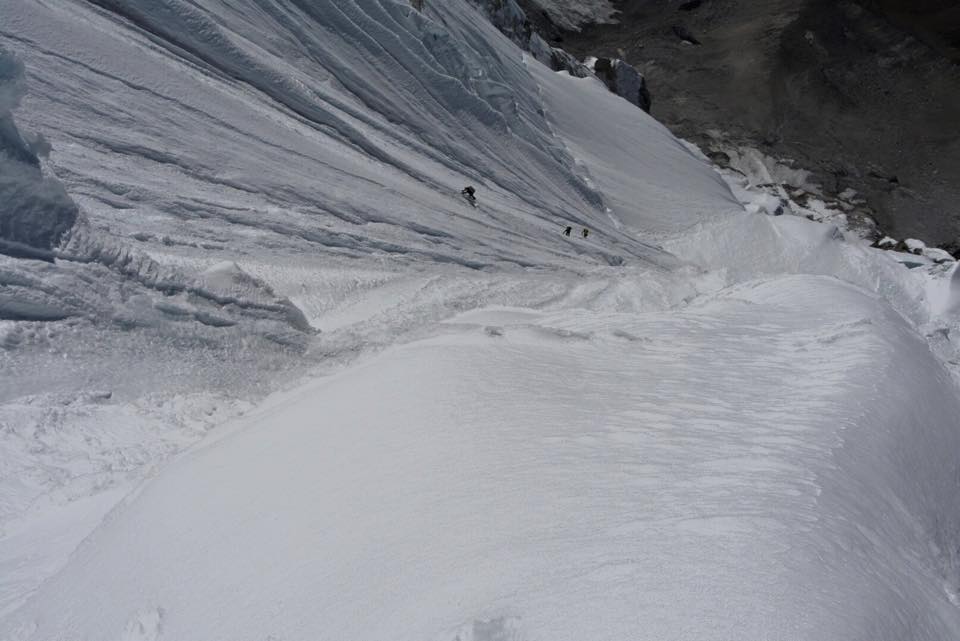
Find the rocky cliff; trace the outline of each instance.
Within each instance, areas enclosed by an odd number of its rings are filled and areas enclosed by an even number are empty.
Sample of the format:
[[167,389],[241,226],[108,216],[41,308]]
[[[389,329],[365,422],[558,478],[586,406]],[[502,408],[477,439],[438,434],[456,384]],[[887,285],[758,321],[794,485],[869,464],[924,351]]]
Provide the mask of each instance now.
[[839,0],[640,0],[613,3],[620,11],[616,24],[590,24],[578,30],[560,28],[542,8],[548,0],[524,0],[523,4],[536,27],[552,45],[561,46],[578,57],[595,56],[620,57],[639,68],[648,81],[653,99],[652,113],[678,134],[711,149],[751,147],[809,170],[828,196],[854,191],[863,197],[883,230],[897,237],[918,236],[933,244],[956,242],[960,235],[960,4],[952,0]]

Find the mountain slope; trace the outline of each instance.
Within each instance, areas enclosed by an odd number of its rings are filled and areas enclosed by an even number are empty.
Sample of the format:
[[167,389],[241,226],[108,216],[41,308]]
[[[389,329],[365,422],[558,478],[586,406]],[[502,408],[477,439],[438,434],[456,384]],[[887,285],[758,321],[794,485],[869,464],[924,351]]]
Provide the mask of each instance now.
[[719,151],[750,147],[809,171],[827,194],[837,195],[851,188],[867,200],[881,226],[896,238],[919,237],[931,244],[954,243],[960,236],[956,207],[960,177],[960,79],[956,38],[960,17],[955,2],[779,0],[772,2],[648,0],[617,4],[616,24],[600,24],[558,34],[567,50],[578,56],[622,56],[645,74],[653,99],[652,113],[680,136]]
[[[317,3],[290,0],[5,4],[3,39],[27,64],[27,94],[13,118],[23,131],[44,131],[54,148],[42,169],[62,179],[81,213],[54,263],[0,256],[9,301],[30,295],[70,311],[72,290],[87,313],[56,320],[5,320],[5,380],[3,460],[16,471],[1,480],[0,638],[17,640],[310,638],[475,640],[621,638],[950,639],[960,628],[958,608],[957,386],[943,363],[956,358],[956,268],[848,243],[837,230],[801,219],[747,214],[702,157],[596,80],[554,73],[523,54],[465,2],[427,3],[423,14],[392,0]],[[466,182],[479,189],[476,210],[457,194]]]

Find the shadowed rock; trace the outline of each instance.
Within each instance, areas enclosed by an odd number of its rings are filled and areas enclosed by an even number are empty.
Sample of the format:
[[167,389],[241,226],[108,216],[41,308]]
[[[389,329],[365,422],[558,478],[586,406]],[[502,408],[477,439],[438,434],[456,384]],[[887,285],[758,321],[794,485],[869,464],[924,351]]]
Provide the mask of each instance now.
[[[953,0],[789,0],[677,3],[670,0],[616,1],[618,25],[601,24],[563,33],[564,48],[577,56],[621,57],[639,68],[656,99],[651,113],[682,137],[704,144],[718,134],[732,146],[754,147],[773,157],[793,159],[798,167],[808,168],[829,195],[853,189],[864,196],[884,229],[896,238],[915,236],[933,244],[955,241],[960,234],[960,25],[960,4]],[[678,8],[683,10],[683,29],[677,29]]]

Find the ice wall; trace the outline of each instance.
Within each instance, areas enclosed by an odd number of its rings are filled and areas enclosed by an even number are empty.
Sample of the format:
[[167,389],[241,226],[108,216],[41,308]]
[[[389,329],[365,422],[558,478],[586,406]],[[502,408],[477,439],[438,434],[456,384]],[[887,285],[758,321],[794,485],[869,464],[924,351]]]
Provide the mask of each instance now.
[[0,47],[0,252],[13,256],[52,260],[53,252],[66,231],[72,227],[78,216],[77,207],[57,180],[44,176],[36,151],[42,151],[42,138],[29,142],[16,126],[12,112],[18,105],[24,91],[24,71],[22,63],[11,53]]

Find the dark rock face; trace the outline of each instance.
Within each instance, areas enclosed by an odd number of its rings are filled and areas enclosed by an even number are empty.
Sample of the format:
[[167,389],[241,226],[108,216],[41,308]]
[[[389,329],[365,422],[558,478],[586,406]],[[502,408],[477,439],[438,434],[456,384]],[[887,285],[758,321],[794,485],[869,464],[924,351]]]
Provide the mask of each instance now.
[[549,53],[545,56],[535,54],[535,57],[546,64],[555,71],[566,71],[576,77],[584,78],[590,76],[590,71],[586,66],[564,50],[555,47],[548,49]]
[[887,19],[896,27],[910,33],[941,54],[955,62],[960,62],[960,4],[954,0],[863,0],[862,5]]
[[681,24],[676,24],[671,27],[672,32],[683,42],[694,45],[699,45],[701,44],[700,40],[696,38],[686,26]]
[[945,250],[955,258],[960,260],[960,240],[956,241],[945,243],[939,246],[939,248]]
[[548,12],[538,5],[536,0],[516,0],[518,6],[523,10],[533,29],[546,40],[556,45],[562,44],[564,32],[562,28],[555,24],[551,18]]
[[678,3],[674,0],[634,0],[618,3],[620,24],[588,26],[579,32],[563,32],[564,48],[580,58],[590,55],[624,58],[642,71],[655,98],[652,113],[680,136],[702,143],[718,133],[732,145],[753,146],[772,156],[794,159],[797,166],[811,170],[829,195],[853,188],[870,202],[882,227],[894,237],[920,237],[935,245],[960,239],[960,2],[953,0],[705,0]]
[[612,92],[624,98],[649,113],[651,109],[651,98],[644,76],[632,66],[619,59],[598,58],[594,64],[593,71],[601,79]]
[[[475,5],[487,14],[492,24],[522,48],[530,52],[534,58],[556,71],[565,71],[576,77],[587,77],[594,74],[603,81],[611,91],[646,111],[650,112],[651,100],[644,76],[634,67],[619,59],[601,58],[591,68],[563,49],[550,44],[544,38],[549,37],[557,41],[563,40],[556,35],[561,32],[546,12],[538,9],[533,0],[471,0]],[[531,20],[529,11],[536,17]]]

